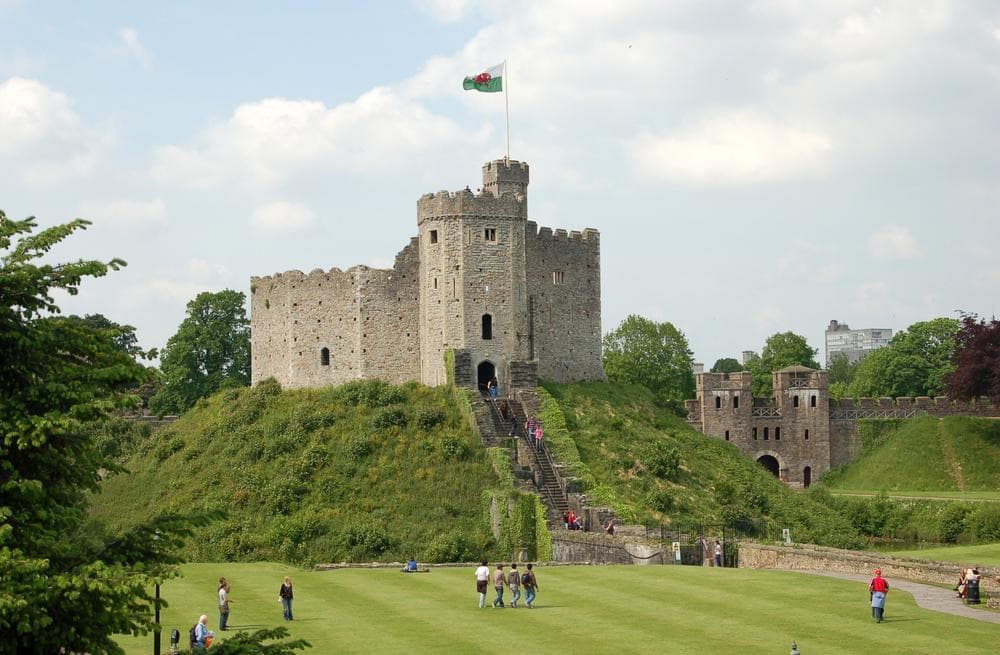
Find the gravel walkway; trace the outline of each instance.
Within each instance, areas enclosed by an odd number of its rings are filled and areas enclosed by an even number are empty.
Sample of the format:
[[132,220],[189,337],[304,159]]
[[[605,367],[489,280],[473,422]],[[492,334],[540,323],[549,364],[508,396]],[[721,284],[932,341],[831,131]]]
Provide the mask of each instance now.
[[[893,588],[911,593],[919,607],[926,609],[941,612],[987,622],[1000,623],[1000,613],[994,612],[968,605],[958,599],[954,591],[940,587],[908,580],[888,578],[890,586],[890,603]],[[866,585],[870,579],[868,575],[814,570],[784,569],[789,572],[804,573],[832,577],[861,582]]]

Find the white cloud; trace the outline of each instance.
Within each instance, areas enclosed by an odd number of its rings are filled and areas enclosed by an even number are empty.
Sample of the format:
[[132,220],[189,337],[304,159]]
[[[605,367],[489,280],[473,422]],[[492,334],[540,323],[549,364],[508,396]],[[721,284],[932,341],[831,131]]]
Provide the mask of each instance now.
[[123,45],[129,54],[135,58],[144,69],[148,71],[152,69],[152,54],[140,41],[137,30],[131,27],[124,27],[118,32]]
[[416,6],[439,22],[446,23],[451,23],[460,21],[470,9],[473,2],[470,0],[415,0]]
[[94,222],[96,226],[107,225],[130,227],[141,227],[155,225],[165,225],[169,222],[165,202],[159,198],[149,200],[118,199],[100,203],[85,203],[81,205],[80,212],[82,216]]
[[786,313],[783,307],[774,303],[766,303],[758,308],[752,316],[752,320],[758,332],[765,333],[769,333],[777,329],[781,329],[787,325]]
[[252,223],[255,229],[272,234],[294,232],[300,232],[312,226],[316,220],[316,215],[314,211],[302,203],[283,201],[276,201],[258,207],[253,211]]
[[919,257],[922,253],[909,229],[903,226],[892,224],[879,229],[868,238],[867,244],[870,254],[880,259],[893,260],[911,259]]
[[181,269],[156,273],[146,281],[129,286],[123,292],[123,299],[130,306],[155,306],[161,309],[164,305],[182,307],[200,293],[207,291],[218,291],[226,287],[231,278],[231,272],[223,265],[196,258],[187,261]]
[[632,140],[627,146],[627,151],[638,173],[647,179],[701,185],[722,185],[772,183],[816,175],[821,170],[832,147],[831,139],[820,131],[799,128],[747,111],[738,110],[711,114],[693,124],[658,136],[647,134]]
[[0,164],[18,176],[22,182],[32,186],[48,186],[69,178],[86,176],[92,171],[109,136],[87,127],[73,109],[70,99],[64,94],[53,90],[35,80],[18,77],[13,77],[0,84]]
[[887,301],[890,300],[890,286],[884,281],[873,281],[860,284],[855,290],[855,295],[852,306],[855,311],[861,312],[884,313],[887,305]]
[[470,134],[450,119],[432,113],[419,104],[401,97],[391,89],[380,87],[364,93],[357,100],[330,108],[318,101],[272,98],[240,105],[229,120],[206,131],[190,146],[165,146],[156,152],[151,174],[159,181],[185,186],[210,187],[234,178],[252,187],[273,188],[300,171],[364,172],[389,169],[406,157],[425,152],[445,150],[452,144],[482,143],[484,133]]

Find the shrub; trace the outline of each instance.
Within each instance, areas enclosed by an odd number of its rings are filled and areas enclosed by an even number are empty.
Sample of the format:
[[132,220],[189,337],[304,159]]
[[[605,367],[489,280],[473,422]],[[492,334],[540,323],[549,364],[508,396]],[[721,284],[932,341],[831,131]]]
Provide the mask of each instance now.
[[981,503],[981,506],[977,508],[966,517],[966,522],[975,538],[982,542],[1000,541],[1000,505],[993,503]]
[[348,404],[356,406],[361,405],[371,408],[383,407],[403,402],[405,398],[402,390],[381,380],[359,380],[350,382],[336,389],[334,393],[339,399]]
[[355,435],[348,440],[346,444],[346,450],[347,454],[352,460],[359,461],[369,455],[372,449],[371,441],[367,435]]
[[440,450],[443,456],[450,459],[464,459],[468,453],[468,447],[465,442],[455,435],[449,434],[442,437],[440,441]]
[[448,532],[437,534],[428,545],[422,557],[425,561],[438,563],[471,561],[476,558],[476,554],[470,541],[461,530],[453,530]]
[[941,540],[950,543],[955,543],[958,539],[965,529],[966,516],[969,512],[969,508],[959,503],[949,503],[941,513],[938,532]]
[[674,499],[672,494],[666,489],[657,489],[652,491],[647,495],[646,502],[652,509],[665,514],[669,512],[674,507]]
[[392,544],[392,540],[385,528],[368,520],[360,520],[348,526],[344,534],[344,545],[349,551],[353,560],[358,561],[377,557],[388,550]]
[[656,476],[662,479],[673,479],[679,471],[681,462],[680,454],[677,449],[664,441],[660,440],[655,442],[651,445],[643,458],[643,462],[647,469]]
[[167,459],[172,455],[182,450],[185,446],[184,440],[179,436],[174,436],[163,442],[155,449],[154,456],[156,461],[161,463]]
[[379,411],[375,416],[372,422],[372,426],[376,429],[386,429],[392,427],[405,427],[408,422],[408,417],[402,408],[386,408]]
[[416,423],[419,428],[425,431],[429,431],[444,422],[446,418],[445,413],[439,410],[426,409],[418,411]]

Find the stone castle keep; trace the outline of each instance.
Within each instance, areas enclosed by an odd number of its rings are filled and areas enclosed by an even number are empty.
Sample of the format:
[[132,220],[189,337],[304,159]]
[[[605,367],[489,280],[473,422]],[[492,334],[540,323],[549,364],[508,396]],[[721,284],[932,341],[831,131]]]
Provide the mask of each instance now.
[[273,376],[285,387],[310,387],[340,384],[357,379],[379,378],[393,383],[415,380],[432,386],[447,382],[446,352],[453,352],[456,385],[474,386],[496,376],[503,386],[533,386],[539,377],[560,382],[602,379],[599,233],[591,228],[580,232],[541,228],[527,218],[528,164],[501,159],[483,165],[483,190],[478,194],[466,191],[425,194],[417,203],[418,234],[397,255],[392,269],[375,269],[364,266],[305,273],[296,270],[251,279],[252,384]]
[[731,442],[745,454],[762,464],[791,487],[807,487],[829,469],[848,463],[858,455],[861,449],[857,428],[858,419],[885,418],[910,418],[923,414],[940,417],[957,415],[991,417],[1000,417],[1000,407],[984,399],[973,402],[951,401],[948,397],[829,399],[827,372],[794,365],[772,373],[773,398],[753,398],[750,372],[724,373],[700,373],[696,375],[696,399],[685,401],[689,424],[706,435]]

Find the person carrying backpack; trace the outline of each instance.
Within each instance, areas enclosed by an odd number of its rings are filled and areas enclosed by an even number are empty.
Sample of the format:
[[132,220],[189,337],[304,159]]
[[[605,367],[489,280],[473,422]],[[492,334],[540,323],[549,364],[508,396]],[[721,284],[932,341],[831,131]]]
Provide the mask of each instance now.
[[189,634],[190,647],[192,652],[206,650],[211,643],[215,633],[207,628],[208,616],[203,614],[200,617],[198,622],[190,629]]
[[532,569],[533,565],[530,562],[527,566],[527,570],[520,576],[521,580],[521,584],[524,588],[525,592],[525,601],[526,607],[531,608],[538,588],[537,580]]

